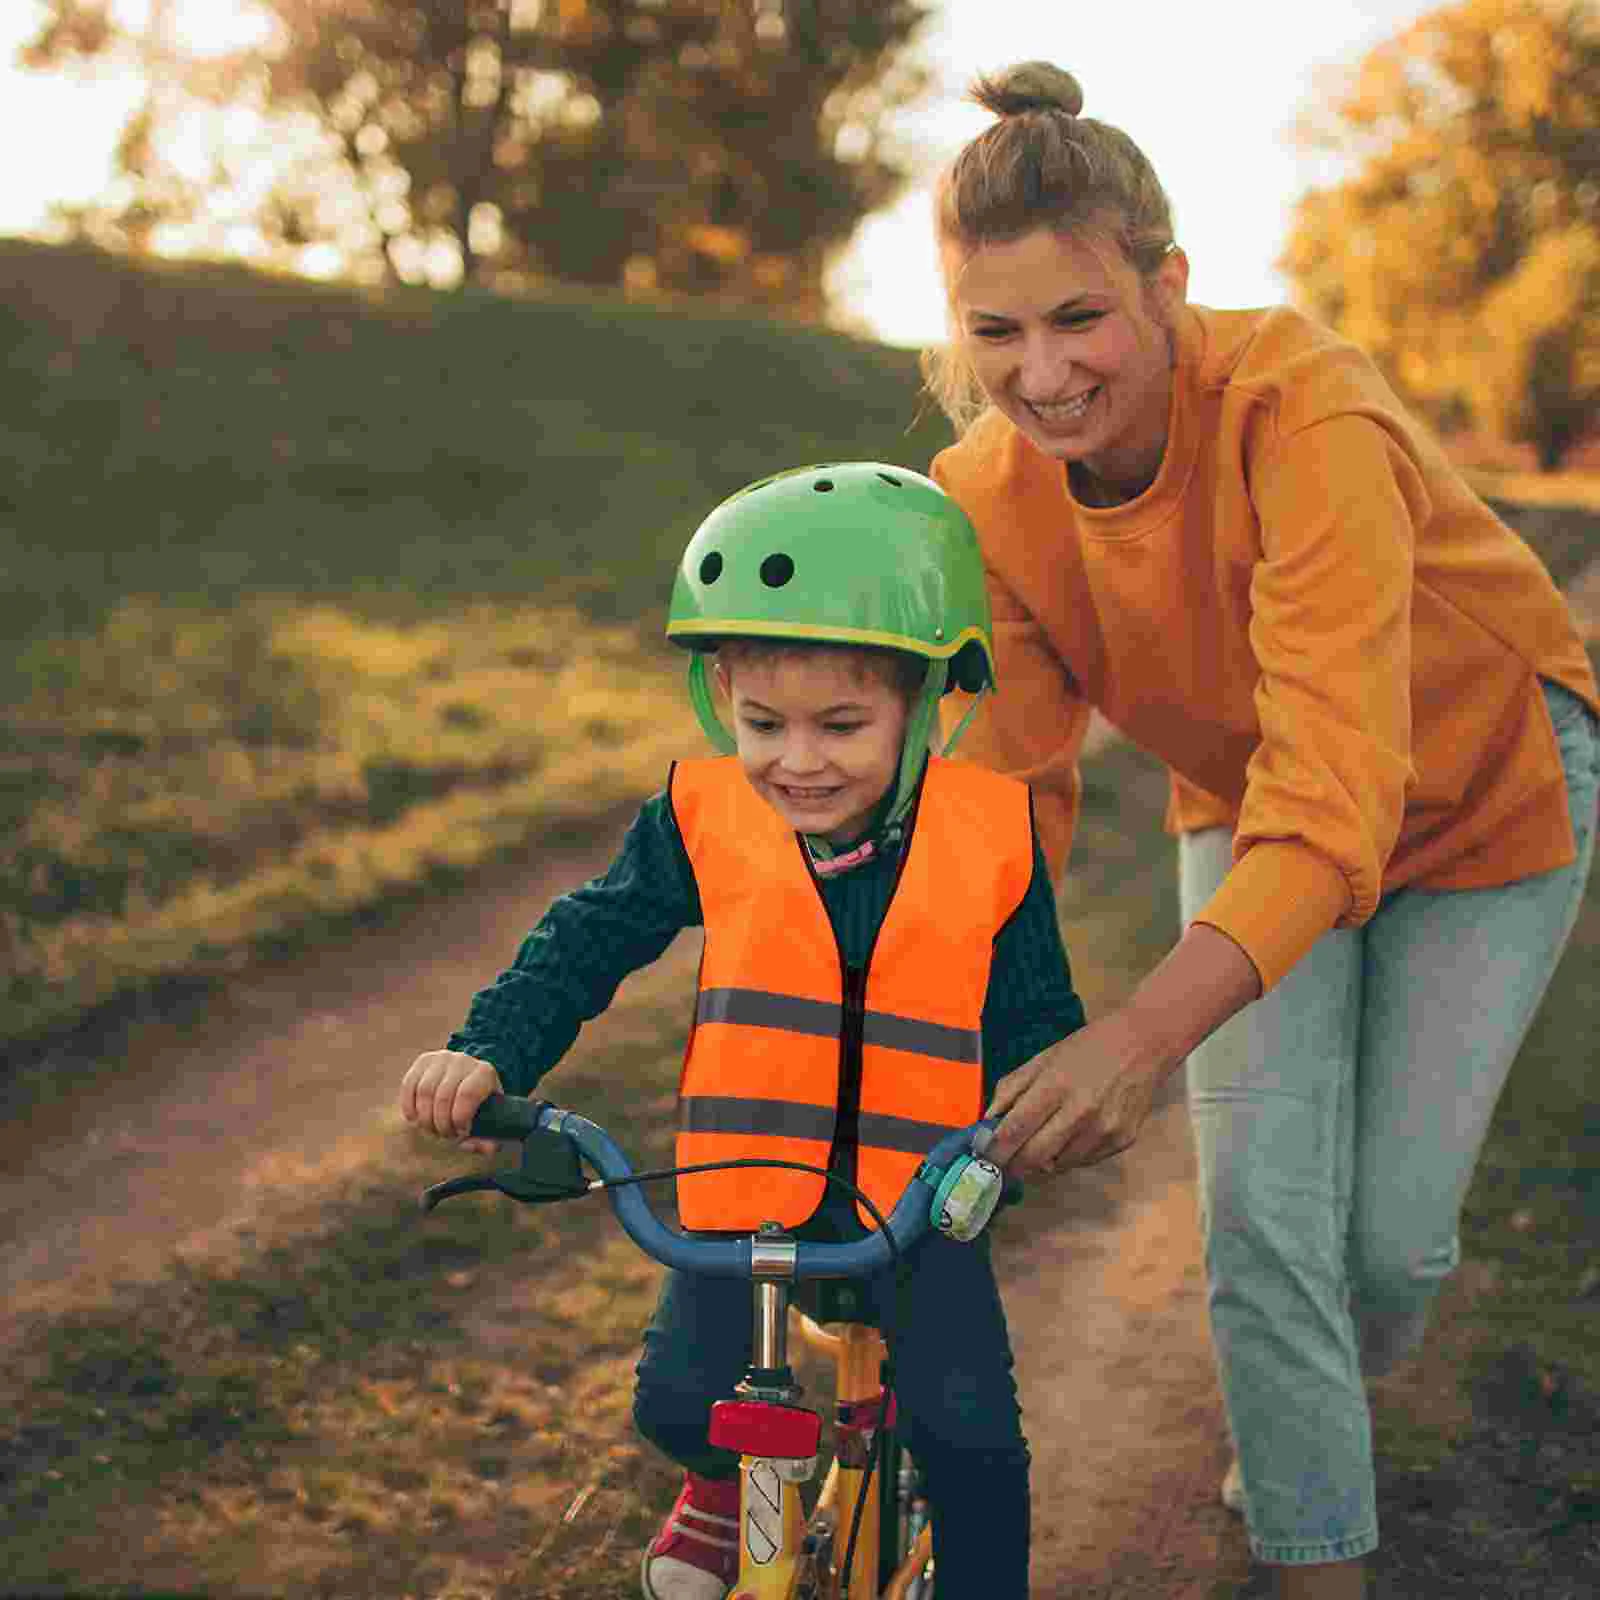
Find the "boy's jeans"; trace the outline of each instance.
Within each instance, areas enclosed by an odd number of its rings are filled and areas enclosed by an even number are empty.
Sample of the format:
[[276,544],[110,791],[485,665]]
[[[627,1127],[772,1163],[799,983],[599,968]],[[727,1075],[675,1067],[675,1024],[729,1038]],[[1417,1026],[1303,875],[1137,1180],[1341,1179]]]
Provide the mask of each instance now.
[[[1416,1349],[1436,1290],[1458,1262],[1457,1218],[1499,1093],[1576,919],[1594,851],[1600,736],[1588,707],[1562,688],[1544,685],[1566,772],[1579,859],[1568,867],[1483,891],[1391,893],[1365,927],[1326,934],[1274,990],[1231,1020],[1188,1059],[1188,1096],[1198,1162],[1213,1336],[1222,1387],[1243,1477],[1252,1550],[1263,1561],[1293,1565],[1358,1557],[1378,1544],[1368,1411],[1362,1377],[1380,1375]],[[1186,924],[1229,869],[1229,830],[1213,827],[1180,841],[1181,900]]]

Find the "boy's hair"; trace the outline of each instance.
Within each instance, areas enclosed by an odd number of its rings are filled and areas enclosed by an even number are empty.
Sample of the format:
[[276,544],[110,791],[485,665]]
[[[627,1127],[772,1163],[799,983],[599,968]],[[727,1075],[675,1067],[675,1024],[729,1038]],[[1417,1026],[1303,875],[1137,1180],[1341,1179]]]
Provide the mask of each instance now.
[[826,652],[840,658],[856,683],[873,676],[902,697],[908,707],[914,703],[923,685],[929,663],[925,659],[909,652],[885,647],[824,642],[735,638],[721,641],[715,653],[716,663],[723,668],[731,684],[734,669],[738,664],[767,663]]

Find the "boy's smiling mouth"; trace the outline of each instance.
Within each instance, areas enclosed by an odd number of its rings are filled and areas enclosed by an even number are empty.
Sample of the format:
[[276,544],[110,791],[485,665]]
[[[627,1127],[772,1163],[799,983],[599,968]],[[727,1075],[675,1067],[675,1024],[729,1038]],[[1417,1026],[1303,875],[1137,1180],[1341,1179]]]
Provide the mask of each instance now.
[[814,804],[828,800],[841,792],[842,786],[836,786],[825,788],[800,788],[775,783],[775,790],[787,800],[799,804]]

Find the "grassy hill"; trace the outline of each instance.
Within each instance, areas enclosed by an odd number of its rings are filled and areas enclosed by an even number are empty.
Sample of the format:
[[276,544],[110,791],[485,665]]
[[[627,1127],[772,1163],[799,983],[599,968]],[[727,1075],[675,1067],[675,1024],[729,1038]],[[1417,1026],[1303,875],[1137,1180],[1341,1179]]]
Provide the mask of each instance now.
[[720,496],[773,469],[843,455],[922,465],[948,433],[936,415],[918,424],[917,376],[910,354],[820,331],[697,311],[666,311],[589,297],[512,303],[489,295],[404,291],[379,298],[213,265],[144,270],[116,257],[0,240],[0,341],[6,348],[0,442],[12,470],[0,507],[0,548],[9,580],[0,618],[13,639],[93,626],[130,591],[223,606],[262,589],[357,597],[388,612],[433,614],[470,596],[514,599],[581,592],[608,615],[638,617],[659,606],[686,533]]
[[0,669],[0,939],[9,1037],[36,1035],[171,973],[224,969],[403,890],[470,866],[559,822],[579,823],[648,791],[695,730],[660,630],[674,565],[693,526],[726,493],[768,472],[818,459],[878,458],[922,468],[949,431],[920,399],[914,357],[864,341],[707,311],[667,311],[579,295],[531,302],[417,290],[374,296],[209,265],[149,269],[97,253],[0,240],[0,453],[12,468],[0,492],[0,622],[13,645]]

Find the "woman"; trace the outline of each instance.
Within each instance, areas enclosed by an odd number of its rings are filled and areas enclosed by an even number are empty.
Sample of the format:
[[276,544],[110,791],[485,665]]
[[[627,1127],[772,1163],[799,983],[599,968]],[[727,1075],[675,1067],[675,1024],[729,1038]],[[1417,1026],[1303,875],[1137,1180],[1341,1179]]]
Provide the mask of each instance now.
[[1031,62],[974,89],[996,118],[942,176],[936,214],[953,338],[929,363],[929,383],[960,433],[932,471],[978,526],[991,587],[1001,692],[973,727],[967,751],[1034,786],[1038,825],[1053,873],[1065,869],[1078,801],[1077,758],[1092,708],[1170,766],[1186,931],[1129,1001],[1003,1080],[998,1156],[1023,1173],[1099,1161],[1133,1142],[1163,1081],[1187,1059],[1216,1355],[1236,1453],[1225,1496],[1245,1509],[1252,1547],[1282,1597],[1357,1597],[1378,1538],[1364,1375],[1380,1374],[1416,1348],[1432,1297],[1457,1260],[1457,1216],[1497,1096],[1577,915],[1594,842],[1600,696],[1564,603],[1539,561],[1474,496],[1361,353],[1290,309],[1222,313],[1186,304],[1187,268],[1159,181],[1124,133],[1078,116],[1083,96],[1069,73]]

